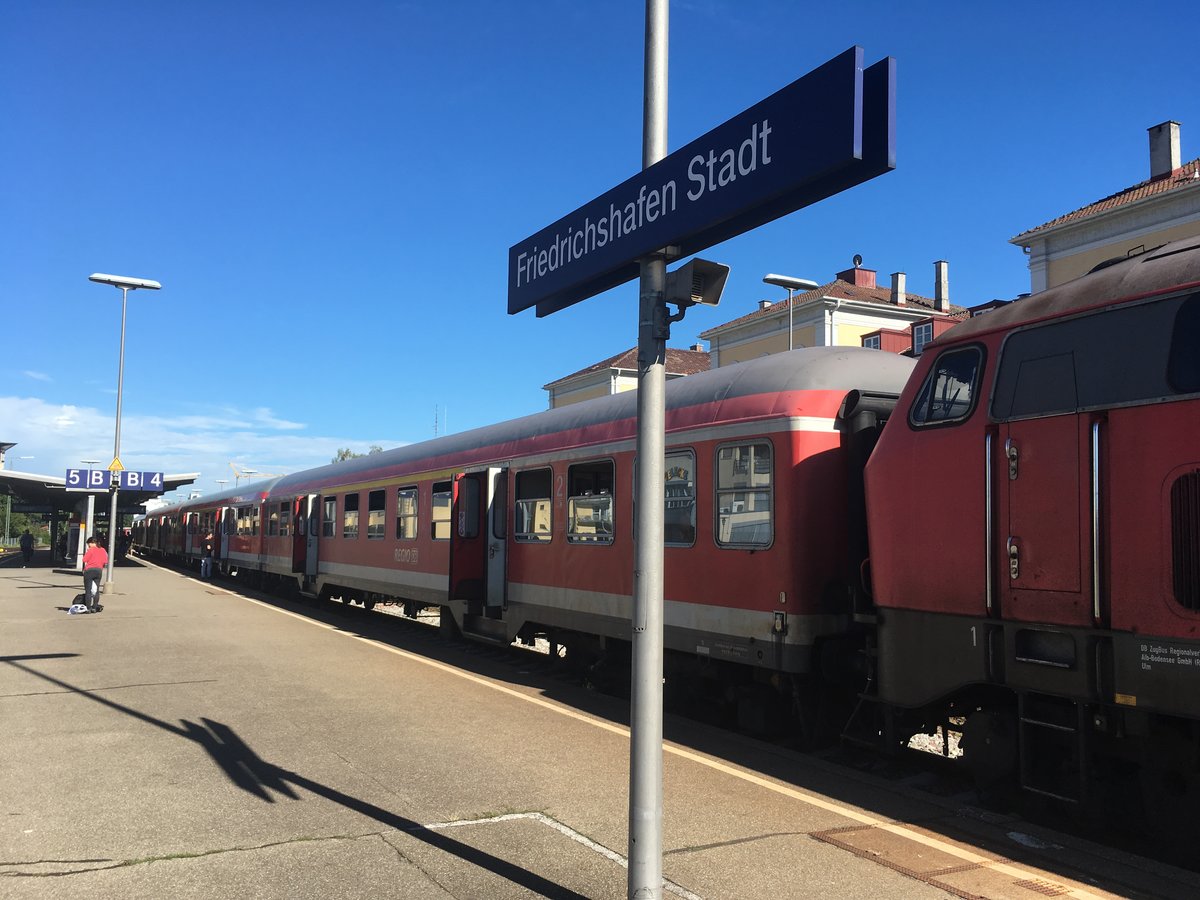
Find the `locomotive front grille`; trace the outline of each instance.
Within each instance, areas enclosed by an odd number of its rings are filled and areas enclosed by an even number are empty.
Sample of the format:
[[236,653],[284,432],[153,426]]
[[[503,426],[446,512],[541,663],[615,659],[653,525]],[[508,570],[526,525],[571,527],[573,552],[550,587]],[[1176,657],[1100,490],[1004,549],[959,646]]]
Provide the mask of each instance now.
[[1200,610],[1200,471],[1195,471],[1177,478],[1171,489],[1172,550],[1174,591],[1177,601],[1188,610]]

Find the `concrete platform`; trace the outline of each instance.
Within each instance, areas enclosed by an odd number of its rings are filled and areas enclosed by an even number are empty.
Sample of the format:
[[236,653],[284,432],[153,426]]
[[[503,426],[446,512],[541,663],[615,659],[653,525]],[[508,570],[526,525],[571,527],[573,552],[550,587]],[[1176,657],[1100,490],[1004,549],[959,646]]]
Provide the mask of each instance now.
[[[497,898],[626,896],[628,741],[626,703],[589,693],[490,651],[457,648],[418,628],[400,628],[362,610],[339,611],[238,596],[220,586],[150,566],[120,567],[97,615],[70,616],[65,611],[81,588],[79,576],[45,567],[22,568],[0,561],[0,896],[20,898]],[[1190,874],[1145,868],[1084,844],[1013,831],[1011,823],[962,816],[955,801],[923,796],[757,742],[672,719],[665,752],[664,897],[713,898],[1027,896],[1195,896],[1200,885]]]

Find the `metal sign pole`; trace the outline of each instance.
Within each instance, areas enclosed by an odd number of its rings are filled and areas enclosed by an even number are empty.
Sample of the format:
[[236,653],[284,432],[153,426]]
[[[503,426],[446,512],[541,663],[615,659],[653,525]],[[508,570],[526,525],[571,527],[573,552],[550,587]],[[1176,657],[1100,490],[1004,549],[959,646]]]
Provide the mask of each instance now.
[[[665,409],[665,340],[657,326],[665,306],[666,261],[662,253],[640,260],[638,423],[637,435],[635,547],[632,646],[628,897],[638,900],[659,900],[662,896],[662,783],[663,561]],[[647,0],[645,62],[643,168],[648,168],[666,156],[667,128],[668,0]]]
[[[122,287],[122,306],[120,340],[115,434],[114,441],[114,464],[120,459],[121,418],[122,410],[123,376],[128,287]],[[119,482],[115,479],[119,478],[119,470],[111,473],[114,479],[111,486],[111,501],[108,531],[108,559],[105,583],[107,587],[113,583],[113,571],[117,544],[118,504]]]

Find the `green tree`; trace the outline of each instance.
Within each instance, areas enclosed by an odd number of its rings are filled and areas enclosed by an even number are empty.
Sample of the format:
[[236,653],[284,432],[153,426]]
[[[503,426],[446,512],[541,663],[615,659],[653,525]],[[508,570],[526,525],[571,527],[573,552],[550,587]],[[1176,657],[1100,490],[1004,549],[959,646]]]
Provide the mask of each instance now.
[[355,458],[359,458],[368,455],[378,454],[383,452],[383,448],[378,445],[370,445],[367,454],[359,453],[355,452],[349,448],[339,448],[333,458],[331,459],[331,463],[336,463]]

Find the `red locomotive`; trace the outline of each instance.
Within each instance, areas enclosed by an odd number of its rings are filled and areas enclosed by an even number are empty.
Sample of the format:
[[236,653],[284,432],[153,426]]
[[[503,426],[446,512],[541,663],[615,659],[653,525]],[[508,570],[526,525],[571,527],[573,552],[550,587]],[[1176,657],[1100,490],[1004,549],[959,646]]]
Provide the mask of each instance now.
[[[1026,789],[1071,801],[1091,800],[1101,784],[1136,785],[1149,802],[1195,789],[1200,758],[1200,322],[1200,241],[1166,245],[962,323],[928,346],[918,362],[878,351],[838,348],[798,350],[673,381],[667,388],[665,619],[668,689],[707,680],[721,684],[747,724],[766,725],[781,698],[800,708],[831,685],[851,684],[862,701],[850,724],[896,748],[919,730],[961,728],[965,759],[984,780],[1014,774]],[[135,533],[142,551],[193,561],[211,529],[217,569],[305,594],[370,605],[383,601],[440,609],[443,625],[478,638],[507,642],[544,638],[584,663],[622,651],[630,641],[635,401],[626,393],[307,471],[157,511]]]
[[1163,246],[959,324],[924,353],[866,469],[873,590],[877,617],[878,699],[909,727],[964,717],[963,748],[966,760],[985,778],[1014,770],[1025,789],[1076,802],[1132,785],[1148,805],[1195,790],[1200,761],[1200,327],[1200,240]]

